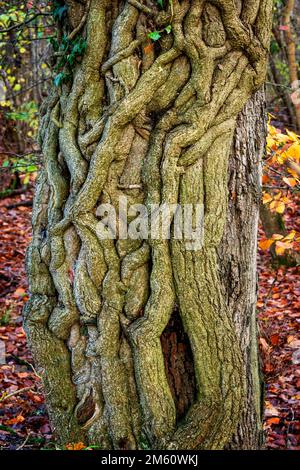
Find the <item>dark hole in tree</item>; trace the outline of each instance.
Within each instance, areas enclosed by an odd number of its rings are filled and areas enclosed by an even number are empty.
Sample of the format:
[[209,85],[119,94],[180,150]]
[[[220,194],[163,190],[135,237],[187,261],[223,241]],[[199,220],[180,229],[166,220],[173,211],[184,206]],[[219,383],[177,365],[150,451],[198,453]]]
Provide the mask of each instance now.
[[161,341],[168,381],[175,404],[177,412],[177,418],[181,419],[186,413],[195,400],[196,394],[196,384],[192,353],[189,339],[184,329],[177,307],[173,313],[168,324],[161,337]]

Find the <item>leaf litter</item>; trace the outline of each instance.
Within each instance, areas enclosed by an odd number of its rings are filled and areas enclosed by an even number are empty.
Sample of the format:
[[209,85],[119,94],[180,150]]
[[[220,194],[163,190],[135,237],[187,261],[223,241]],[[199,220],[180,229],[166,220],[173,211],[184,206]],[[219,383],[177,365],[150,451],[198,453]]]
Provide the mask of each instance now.
[[[30,223],[31,209],[23,206],[7,209],[8,205],[21,202],[22,198],[31,199],[32,193],[0,200],[0,362],[0,449],[40,449],[51,445],[52,436],[45,405],[42,384],[34,369],[33,360],[27,346],[25,333],[22,327],[22,309],[28,297],[28,287],[24,266],[24,259],[26,247],[30,241],[31,231]],[[265,384],[265,407],[264,428],[266,436],[266,448],[271,449],[300,450],[300,273],[299,268],[272,268],[269,254],[259,249],[259,291],[257,307],[260,329],[259,341]],[[82,446],[70,443],[69,448],[79,450]],[[297,207],[293,216],[299,216]],[[260,237],[265,236],[260,229]]]

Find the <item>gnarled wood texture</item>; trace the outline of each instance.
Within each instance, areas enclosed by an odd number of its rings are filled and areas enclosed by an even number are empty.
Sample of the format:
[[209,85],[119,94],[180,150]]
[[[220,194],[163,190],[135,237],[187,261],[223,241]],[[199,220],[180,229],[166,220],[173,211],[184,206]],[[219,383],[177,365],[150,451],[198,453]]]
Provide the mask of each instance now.
[[[81,62],[74,67],[72,80],[52,89],[41,110],[40,138],[45,164],[38,181],[33,214],[33,239],[26,258],[31,294],[25,310],[25,325],[39,371],[43,378],[52,426],[61,443],[83,440],[105,448],[132,449],[143,447],[177,449],[221,449],[231,441],[233,446],[256,447],[259,439],[259,406],[254,312],[255,232],[257,221],[257,199],[253,199],[253,187],[259,187],[257,170],[244,168],[259,147],[242,141],[239,136],[254,138],[247,130],[235,133],[236,124],[247,126],[247,116],[237,118],[248,100],[261,86],[265,78],[273,0],[251,0],[244,2],[229,0],[189,0],[166,2],[166,10],[159,10],[156,2],[92,0],[85,2],[68,1],[69,20],[62,28],[72,38],[74,33],[86,35],[87,47]],[[121,196],[126,196],[130,204],[204,204],[204,247],[193,251],[187,249],[186,243],[173,237],[169,240],[100,240],[97,236],[96,207],[101,203],[111,203],[117,208]],[[246,194],[242,208],[228,201],[230,184]],[[161,31],[161,39],[151,47],[147,34],[155,29]],[[240,226],[246,245],[237,249]],[[252,130],[259,125],[252,107]],[[233,271],[240,266],[247,270],[246,275]],[[169,322],[175,310],[181,319]],[[170,24],[172,28],[169,34],[163,29]],[[233,172],[228,184],[228,167]],[[233,140],[235,148],[229,163]],[[186,373],[186,386],[180,384]],[[181,400],[176,396],[179,392],[186,397]],[[245,288],[244,298],[239,290]]]

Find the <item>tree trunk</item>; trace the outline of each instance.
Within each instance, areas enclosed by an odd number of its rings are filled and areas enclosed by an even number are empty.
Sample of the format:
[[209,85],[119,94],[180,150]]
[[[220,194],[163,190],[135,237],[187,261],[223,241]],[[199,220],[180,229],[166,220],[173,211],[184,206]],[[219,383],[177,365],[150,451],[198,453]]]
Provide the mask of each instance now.
[[[87,46],[81,61],[70,70],[67,65],[41,110],[40,140],[46,162],[38,180],[33,213],[33,240],[26,256],[31,296],[25,310],[25,326],[38,369],[43,378],[52,427],[60,443],[82,441],[110,449],[162,448],[183,449],[258,448],[261,440],[260,389],[258,374],[255,310],[256,272],[255,254],[260,185],[260,157],[264,138],[263,95],[259,91],[239,116],[248,100],[261,86],[265,79],[273,0],[252,0],[243,6],[231,0],[164,2],[165,10],[159,8],[156,2],[90,0],[84,4],[68,0],[68,17],[59,36],[72,41],[80,34],[87,37]],[[128,200],[128,206],[144,203],[149,213],[153,204],[200,205],[204,207],[203,240],[197,244],[175,236],[175,215],[170,222],[171,239],[149,237],[145,240],[122,237],[120,226],[115,239],[99,237],[99,204],[111,204],[118,212],[120,198]],[[128,222],[135,217],[128,211]]]
[[239,424],[238,430],[233,439],[230,447],[234,449],[259,449],[263,443],[262,426],[263,398],[263,383],[260,375],[257,342],[256,295],[257,273],[256,267],[257,247],[258,219],[261,197],[261,158],[264,153],[267,127],[265,104],[265,95],[263,91],[258,91],[248,102],[239,117],[229,164],[229,207],[226,227],[221,245],[219,249],[219,263],[224,292],[229,310],[234,322],[238,336],[246,370],[247,386],[247,393],[244,407]]

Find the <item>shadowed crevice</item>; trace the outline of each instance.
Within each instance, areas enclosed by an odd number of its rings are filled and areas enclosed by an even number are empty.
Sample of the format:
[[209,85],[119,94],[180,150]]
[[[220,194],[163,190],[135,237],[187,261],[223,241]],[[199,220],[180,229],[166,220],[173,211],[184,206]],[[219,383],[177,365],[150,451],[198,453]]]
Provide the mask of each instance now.
[[183,417],[194,402],[196,398],[196,383],[192,352],[188,336],[184,331],[181,319],[178,311],[176,307],[161,337],[161,342],[164,355],[165,366],[167,374],[168,383],[176,406],[177,418],[179,420]]

